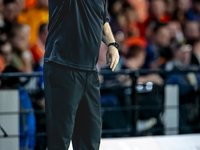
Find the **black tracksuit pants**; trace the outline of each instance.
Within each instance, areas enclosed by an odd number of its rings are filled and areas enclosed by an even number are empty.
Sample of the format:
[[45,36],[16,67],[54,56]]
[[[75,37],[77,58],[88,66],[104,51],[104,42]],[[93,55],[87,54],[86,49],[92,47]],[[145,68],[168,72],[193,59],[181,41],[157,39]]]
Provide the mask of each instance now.
[[98,71],[83,71],[72,68],[67,67],[53,62],[44,62],[44,72],[43,70],[44,77],[45,99],[47,132],[48,150],[68,150],[70,142],[72,139],[73,149],[76,150],[97,150],[99,149],[101,134],[101,126],[100,103],[100,88],[98,76]]

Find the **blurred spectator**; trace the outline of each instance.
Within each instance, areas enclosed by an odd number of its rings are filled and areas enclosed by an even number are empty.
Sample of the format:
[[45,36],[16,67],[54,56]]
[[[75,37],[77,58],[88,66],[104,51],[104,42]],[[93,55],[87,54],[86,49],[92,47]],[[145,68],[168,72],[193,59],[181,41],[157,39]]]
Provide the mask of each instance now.
[[23,72],[29,73],[32,72],[32,55],[30,51],[29,50],[28,44],[30,28],[26,25],[18,24],[14,26],[9,34],[9,39],[13,46],[13,58],[11,64],[19,70]]
[[179,21],[182,26],[184,25],[187,20],[187,14],[191,7],[191,0],[177,0],[176,7],[176,9],[172,18],[174,20],[175,20]]
[[45,48],[45,44],[48,33],[47,26],[49,25],[45,24],[42,24],[39,29],[39,38],[37,39],[37,43],[35,44],[31,47],[31,51],[33,55],[34,61],[34,62],[37,66],[41,60],[42,61],[44,56]]
[[0,46],[0,53],[2,56],[4,60],[5,66],[11,65],[10,64],[12,60],[12,47],[11,43],[7,42],[6,43]]
[[[111,18],[110,22],[112,30],[114,33],[115,34],[119,31],[123,31],[125,37],[127,38],[133,36],[138,36],[139,34],[139,30],[137,26],[138,19],[138,15],[137,15],[136,11],[133,6],[132,7],[129,3],[125,2],[124,3],[118,0],[119,1],[115,1],[111,7]],[[117,6],[120,5],[121,5],[121,7]]]
[[48,13],[48,0],[37,0],[37,2],[34,6],[30,7],[27,8],[23,10],[21,14],[19,15],[18,20],[19,23],[22,23],[30,26],[31,30],[29,43],[31,44],[35,44],[37,42],[38,36],[38,32],[41,24],[45,24],[48,23],[48,18],[49,20]]
[[150,14],[151,16],[149,17],[154,17],[160,21],[164,22],[169,21],[169,19],[167,15],[166,14],[166,5],[164,1],[165,0],[151,0],[150,7]]
[[[0,45],[5,43],[8,39],[8,34],[11,30],[13,25],[11,22],[4,20],[5,19],[0,17]],[[1,12],[0,15],[1,17]]]
[[180,70],[189,69],[190,67],[191,54],[192,50],[191,52],[192,48],[191,45],[183,45],[177,42],[176,42],[172,44],[171,49],[173,57],[173,59],[166,64],[165,68],[167,71],[176,70]]
[[[146,52],[146,48],[147,44],[146,40],[141,38],[134,37],[129,39],[126,41],[126,45],[130,48],[128,48],[128,52],[126,53],[122,62],[122,69],[125,69],[138,70],[143,66],[145,62]],[[148,82],[152,82],[158,85],[163,85],[163,80],[159,75],[153,74],[148,74],[150,75],[141,76],[138,78],[137,83],[142,83],[144,84]]]
[[200,30],[199,23],[195,21],[187,21],[185,25],[184,30],[185,38],[187,39],[187,43],[192,45],[193,46],[195,42],[199,40],[200,36]]
[[127,30],[126,28],[127,33],[126,37],[128,38],[134,36],[139,36],[140,34],[140,32],[137,26],[137,23],[139,20],[138,16],[134,7],[131,7],[131,5],[127,3],[125,3],[124,6],[124,12],[127,22]]
[[[128,51],[124,56],[122,63],[122,69],[126,69],[137,70],[141,69],[145,62],[146,52],[147,41],[145,39],[136,37],[134,37],[127,39],[126,42],[125,42],[128,48]],[[139,119],[137,122],[137,129],[140,133],[141,132],[148,130],[154,126],[157,122],[157,119],[161,111],[162,110],[152,111],[147,110],[143,110],[139,112]],[[151,74],[145,75],[143,74],[137,78],[137,84],[142,84],[147,85],[150,83],[151,85],[155,84],[161,86],[159,85],[163,85],[163,80],[159,75],[155,74]],[[149,96],[147,100],[146,95],[139,95],[139,93],[136,97],[140,106],[146,106],[153,105],[159,107],[161,102],[156,99],[151,99],[151,101],[149,101]],[[127,86],[132,84],[132,79],[124,75],[121,75],[116,78]]]
[[2,13],[4,9],[4,0],[0,0],[0,11],[1,17],[3,17]]
[[168,15],[166,15],[166,2],[165,4],[164,0],[151,0],[150,3],[150,8],[149,8],[150,10],[149,15],[146,20],[142,23],[139,23],[138,26],[140,30],[140,36],[145,36],[145,32],[147,27],[148,27],[150,23],[155,22],[166,22],[170,21],[170,16]]
[[[21,13],[22,9],[26,8],[25,7],[25,5],[27,0],[16,0],[18,9],[19,9],[19,13]],[[31,1],[33,0],[28,0],[30,1]]]
[[188,19],[192,21],[198,21],[196,22],[200,23],[200,1],[198,0],[192,0],[193,4],[192,7],[193,8],[189,10],[187,14]]
[[166,0],[166,14],[170,16],[171,19],[176,9],[176,1],[172,0]]
[[[118,43],[119,42],[120,42],[124,40],[124,32],[122,32],[122,27],[127,25],[120,25],[119,21],[120,19],[119,15],[120,16],[121,16],[123,7],[122,6],[122,1],[118,0],[116,0],[112,1],[111,3],[109,3],[108,7],[110,18],[110,25],[113,33]],[[124,24],[126,24],[125,22]]]
[[161,52],[167,47],[170,46],[171,35],[170,34],[170,29],[168,25],[169,24],[163,23],[157,23],[151,27],[149,35],[150,35],[150,40],[148,46],[146,50],[147,54],[146,55],[146,60],[144,65],[143,68],[147,68],[150,69],[155,70],[159,69],[160,65],[163,65],[161,64],[165,63],[165,59],[160,57]]
[[4,3],[4,8],[3,13],[5,20],[11,22],[16,22],[16,20],[21,10],[20,9],[17,4],[17,1],[15,0],[4,0],[3,5]]
[[[127,28],[128,24],[127,19],[124,13],[120,13],[117,17],[117,21],[119,25],[121,28],[121,29],[125,35],[127,32]],[[112,21],[112,20],[111,19],[111,21]],[[111,23],[111,25],[112,25],[112,24]]]
[[149,2],[146,0],[126,0],[135,8],[137,15],[138,13],[138,21],[142,23],[143,21],[144,23],[144,21],[148,16],[148,10]]
[[157,24],[156,28],[155,26],[153,33],[154,31],[153,35],[155,36],[153,36],[154,38],[152,42],[157,46],[158,50],[161,50],[158,48],[169,46],[170,44],[170,40],[171,38],[168,25],[164,23],[163,24],[159,23],[161,24]]
[[123,8],[123,1],[121,0],[109,0],[109,4],[108,7],[109,13],[111,17],[115,17],[122,12]]
[[147,44],[145,40],[141,38],[134,37],[132,38],[131,38],[126,41],[126,45],[128,46],[128,51],[125,55],[122,66],[122,69],[127,69],[127,68],[132,70],[136,70],[140,69],[143,65],[145,61],[146,52],[145,47],[146,49],[146,44]]
[[185,39],[182,29],[181,24],[177,21],[171,21],[168,23],[169,27],[171,39],[171,42],[178,41],[179,43],[183,43]]
[[[185,70],[194,68],[191,63],[191,57],[192,49],[191,45],[183,45],[179,43],[176,42],[172,44],[171,49],[173,55],[173,59],[166,64],[165,66],[165,70],[170,71],[172,71]],[[185,95],[189,93],[191,90],[190,84],[191,85],[193,85],[192,82],[193,79],[189,78],[189,76],[187,76],[179,74],[175,74],[173,75],[169,75],[167,79],[167,84],[178,84],[180,87],[180,93],[181,95]]]
[[192,5],[191,2],[191,0],[178,0],[177,3],[177,10],[180,10],[186,13],[187,12],[188,12]]

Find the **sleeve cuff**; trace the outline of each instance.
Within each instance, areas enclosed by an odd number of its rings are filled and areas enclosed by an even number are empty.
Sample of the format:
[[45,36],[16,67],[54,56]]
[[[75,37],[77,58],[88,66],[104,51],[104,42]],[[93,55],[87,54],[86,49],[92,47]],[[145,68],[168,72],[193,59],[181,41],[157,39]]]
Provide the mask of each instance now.
[[107,21],[109,24],[110,19],[106,17],[105,21],[104,19],[104,25]]

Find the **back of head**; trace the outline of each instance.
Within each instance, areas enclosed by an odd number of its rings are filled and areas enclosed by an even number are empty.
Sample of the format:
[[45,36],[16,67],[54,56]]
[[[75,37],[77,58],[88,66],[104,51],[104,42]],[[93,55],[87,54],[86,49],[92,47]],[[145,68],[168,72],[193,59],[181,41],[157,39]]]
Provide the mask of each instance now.
[[145,48],[142,47],[138,45],[134,45],[134,46],[129,47],[127,54],[125,56],[126,59],[134,58],[137,57],[140,52],[145,51]]
[[3,3],[5,5],[12,3],[15,3],[17,1],[15,0],[4,0]]
[[170,45],[171,35],[170,36],[170,31],[167,23],[157,23],[153,31],[154,33],[154,41],[157,46],[162,47],[166,47]]
[[156,24],[153,30],[154,33],[156,33],[162,28],[167,27],[168,24],[166,23],[156,22]]
[[8,32],[8,37],[11,38],[12,38],[16,35],[17,35],[20,30],[23,29],[24,25],[22,24],[13,24],[11,29],[9,33]]

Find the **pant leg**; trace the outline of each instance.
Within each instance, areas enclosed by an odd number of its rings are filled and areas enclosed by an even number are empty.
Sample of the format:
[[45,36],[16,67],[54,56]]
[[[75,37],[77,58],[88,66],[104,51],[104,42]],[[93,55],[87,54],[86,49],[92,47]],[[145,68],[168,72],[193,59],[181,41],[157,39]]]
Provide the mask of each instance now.
[[100,88],[99,84],[98,73],[96,72],[89,72],[87,75],[87,83],[85,91],[82,99],[79,105],[76,116],[75,125],[72,142],[74,150],[98,150],[99,148],[101,136],[101,123],[100,102]]
[[78,106],[83,94],[84,90],[85,81],[84,80],[84,74],[80,74],[76,71],[67,67],[52,62],[44,63],[44,76],[45,98],[46,114],[47,132],[48,150],[68,150],[69,145],[72,137],[75,121],[75,117]]

